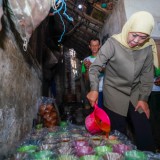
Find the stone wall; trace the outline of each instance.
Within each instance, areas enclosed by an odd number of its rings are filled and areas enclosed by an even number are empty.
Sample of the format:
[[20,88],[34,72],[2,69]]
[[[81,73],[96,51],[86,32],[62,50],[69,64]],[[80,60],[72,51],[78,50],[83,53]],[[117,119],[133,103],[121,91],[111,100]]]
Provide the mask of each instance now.
[[[4,159],[4,157],[10,154],[15,151],[15,146],[19,143],[21,139],[25,137],[32,127],[32,122],[35,117],[37,113],[36,102],[41,94],[41,82],[40,77],[41,71],[38,72],[38,67],[34,64],[34,60],[31,61],[28,55],[30,55],[29,51],[25,52],[22,51],[22,45],[18,45],[18,37],[15,36],[11,30],[10,24],[7,18],[4,15],[3,22],[3,28],[0,34],[0,159]],[[33,44],[36,45],[38,44]]]

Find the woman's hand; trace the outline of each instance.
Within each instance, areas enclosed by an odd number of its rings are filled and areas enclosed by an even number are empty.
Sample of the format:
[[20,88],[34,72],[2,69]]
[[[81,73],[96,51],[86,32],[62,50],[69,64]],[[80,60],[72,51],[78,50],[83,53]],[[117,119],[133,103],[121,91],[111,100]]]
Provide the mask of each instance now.
[[93,107],[96,102],[97,104],[98,98],[98,91],[90,91],[87,95],[87,99],[88,99],[92,107]]
[[143,110],[149,120],[150,114],[150,112],[149,107],[147,103],[148,102],[142,101],[138,101],[138,103],[135,109],[136,112],[140,107],[142,110]]

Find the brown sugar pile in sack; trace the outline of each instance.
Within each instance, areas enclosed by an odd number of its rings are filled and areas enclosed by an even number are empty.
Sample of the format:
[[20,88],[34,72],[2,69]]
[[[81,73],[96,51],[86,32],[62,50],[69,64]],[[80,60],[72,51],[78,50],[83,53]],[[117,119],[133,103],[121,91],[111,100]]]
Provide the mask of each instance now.
[[38,104],[39,107],[38,112],[38,116],[42,117],[41,118],[42,124],[43,122],[43,127],[45,127],[50,128],[55,126],[58,125],[59,119],[59,113],[57,109],[56,105],[54,101],[54,99],[47,97],[43,97],[39,99]]

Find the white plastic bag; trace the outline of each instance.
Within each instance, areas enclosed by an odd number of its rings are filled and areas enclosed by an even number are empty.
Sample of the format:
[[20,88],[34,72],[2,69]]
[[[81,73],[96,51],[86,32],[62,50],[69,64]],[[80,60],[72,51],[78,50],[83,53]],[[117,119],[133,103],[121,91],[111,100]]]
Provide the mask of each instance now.
[[52,4],[51,1],[52,0],[8,0],[8,6],[10,9],[11,14],[11,18],[16,28],[24,42],[23,47],[23,48],[26,52],[29,40],[33,32],[40,23],[45,19],[48,14]]

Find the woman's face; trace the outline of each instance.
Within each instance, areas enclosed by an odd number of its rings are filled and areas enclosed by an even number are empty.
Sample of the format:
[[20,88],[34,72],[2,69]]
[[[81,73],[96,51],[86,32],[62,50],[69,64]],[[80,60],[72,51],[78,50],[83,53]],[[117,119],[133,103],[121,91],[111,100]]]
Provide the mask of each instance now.
[[132,48],[140,45],[144,43],[149,37],[148,35],[143,33],[137,32],[129,32],[127,40],[127,42],[130,48],[131,47]]

